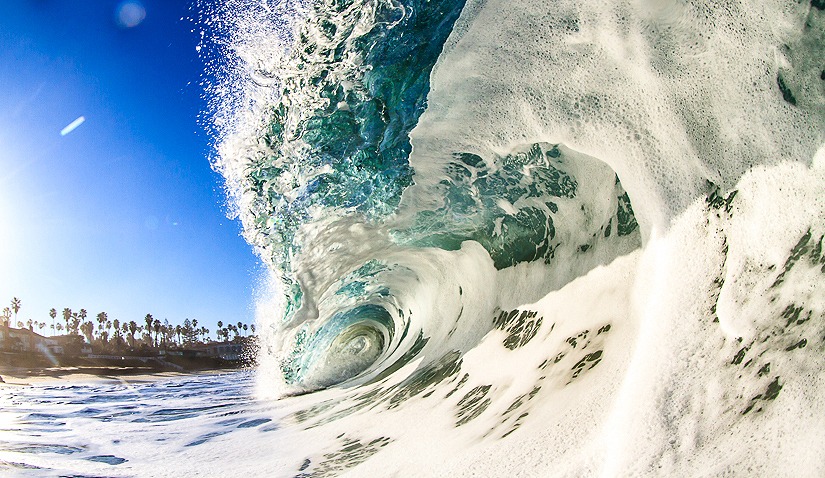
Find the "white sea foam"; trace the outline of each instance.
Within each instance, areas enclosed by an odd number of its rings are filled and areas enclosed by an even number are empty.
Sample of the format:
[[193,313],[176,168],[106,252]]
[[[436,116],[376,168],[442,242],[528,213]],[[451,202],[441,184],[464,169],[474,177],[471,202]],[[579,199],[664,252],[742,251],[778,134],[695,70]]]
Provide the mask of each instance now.
[[[661,230],[699,196],[708,192],[707,180],[728,190],[754,165],[792,161],[808,164],[823,140],[825,120],[825,93],[821,79],[823,14],[806,2],[727,2],[721,3],[658,1],[576,2],[489,1],[468,3],[434,71],[428,107],[413,135],[415,151],[411,160],[416,170],[428,171],[429,160],[445,151],[471,151],[486,157],[516,145],[534,142],[561,143],[606,162],[617,172],[632,201],[646,238],[656,229]],[[796,105],[783,100],[777,77],[791,90]]]
[[[356,476],[663,476],[730,475],[739,476],[819,476],[825,471],[816,451],[825,441],[825,412],[817,398],[822,392],[823,278],[815,245],[823,236],[823,175],[814,156],[823,141],[822,12],[807,5],[788,2],[729,3],[633,2],[602,3],[490,1],[468,5],[433,74],[429,105],[413,135],[412,164],[420,174],[404,199],[415,204],[417,191],[433,186],[443,151],[470,151],[487,158],[531,141],[559,143],[603,160],[618,172],[647,238],[644,251],[594,271],[534,304],[520,307],[544,317],[542,329],[530,345],[511,353],[501,348],[501,332],[492,332],[463,359],[469,378],[458,395],[472,402],[474,387],[491,386],[474,405],[493,400],[472,422],[447,432],[444,423],[462,417],[460,400],[423,399],[402,412],[402,438],[352,472]],[[572,386],[562,386],[564,372],[545,378],[531,405],[505,417],[507,405],[539,383],[538,364],[562,350],[561,339],[613,323],[601,363]],[[523,295],[523,281],[498,281],[497,295],[506,301]],[[527,409],[518,429],[504,439],[491,438],[514,424]],[[714,186],[721,187],[717,206],[704,199]],[[802,258],[792,259],[809,233]],[[443,397],[458,377],[434,393]],[[383,427],[390,436],[398,427]]]
[[[808,254],[823,234],[823,177],[820,169],[808,169],[823,139],[822,12],[805,3],[775,2],[707,4],[675,2],[486,2],[468,5],[434,73],[429,107],[413,135],[413,165],[424,170],[443,149],[475,152],[483,157],[506,151],[510,145],[538,141],[559,142],[605,161],[618,172],[647,238],[643,253],[595,271],[530,307],[547,319],[567,307],[596,302],[605,292],[618,288],[626,299],[567,319],[585,329],[602,316],[625,334],[607,341],[620,351],[605,368],[575,389],[546,395],[544,386],[524,425],[506,439],[483,443],[456,457],[444,457],[443,476],[686,476],[731,474],[735,476],[819,476],[824,468],[815,451],[825,441],[825,415],[818,399],[822,388],[823,277],[816,258],[800,259],[787,280],[771,289],[799,242],[810,228]],[[501,372],[483,368],[479,383],[502,381],[509,387],[533,375],[531,365],[553,348],[545,346]],[[703,197],[710,192],[708,181],[721,187],[724,195],[736,188],[730,211],[709,208]],[[796,101],[791,105],[778,86],[780,74]],[[466,357],[467,363],[495,338],[491,335]],[[519,296],[517,289],[500,289],[500,295]],[[370,470],[389,465],[383,459]]]
[[[366,385],[361,392],[375,397],[371,406],[351,408],[358,396],[329,390],[312,402],[331,407],[320,414],[337,420],[311,419],[309,423],[326,423],[327,435],[356,433],[367,441],[388,436],[393,441],[346,476],[708,476],[819,476],[824,468],[816,451],[825,438],[825,412],[821,403],[825,298],[822,286],[822,251],[812,253],[823,235],[825,176],[800,164],[758,168],[742,177],[728,212],[698,200],[677,217],[668,231],[651,238],[645,248],[586,274],[538,301],[518,308],[537,312],[543,321],[534,337],[511,351],[506,345],[511,329],[492,331],[462,357],[461,371],[393,408],[393,389]],[[496,288],[500,297],[520,296],[523,286],[506,271],[499,272]],[[787,260],[810,226],[812,235],[806,250],[789,269]],[[322,455],[306,452],[314,464],[329,464]],[[799,214],[787,214],[801,203],[809,205]],[[769,250],[765,255],[765,237],[776,238]],[[767,211],[758,207],[765,200],[773,204]],[[746,232],[755,224],[761,234]],[[781,285],[773,285],[785,269]],[[731,333],[733,326],[747,331]],[[342,445],[330,442],[330,451]]]

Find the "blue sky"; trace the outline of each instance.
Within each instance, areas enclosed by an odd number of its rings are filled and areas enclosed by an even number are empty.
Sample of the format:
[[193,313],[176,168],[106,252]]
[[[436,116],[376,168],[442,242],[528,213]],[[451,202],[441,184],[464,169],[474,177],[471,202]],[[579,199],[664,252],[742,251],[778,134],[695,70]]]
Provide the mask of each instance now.
[[[202,83],[211,81],[196,50],[201,31],[186,1],[140,0],[146,17],[132,29],[117,25],[119,0],[7,0],[0,2],[0,306],[5,307],[16,296],[23,302],[17,320],[50,321],[48,309],[85,308],[91,317],[104,310],[111,319],[141,322],[146,313],[175,324],[192,317],[214,332],[216,321],[253,323],[255,288],[263,266],[240,235],[240,223],[226,218],[221,179],[210,167],[211,143],[202,119],[208,116]],[[86,120],[63,137],[60,131],[82,115]]]

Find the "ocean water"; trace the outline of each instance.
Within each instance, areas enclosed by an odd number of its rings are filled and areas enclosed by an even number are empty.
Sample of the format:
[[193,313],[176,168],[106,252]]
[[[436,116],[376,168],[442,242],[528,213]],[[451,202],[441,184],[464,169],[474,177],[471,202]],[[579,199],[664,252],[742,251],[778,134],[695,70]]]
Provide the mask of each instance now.
[[0,470],[3,476],[84,477],[153,476],[187,476],[191,475],[234,476],[233,470],[241,470],[246,465],[238,465],[241,456],[230,456],[225,448],[216,444],[231,435],[241,441],[257,440],[259,432],[265,435],[279,428],[271,413],[271,404],[256,401],[250,392],[254,381],[254,373],[246,371],[132,383],[113,379],[90,382],[60,382],[42,383],[35,386],[4,386],[0,391]]
[[[153,410],[139,398],[118,399],[142,408],[136,420],[104,426],[81,413],[87,406],[103,417],[111,408],[89,405],[95,386],[66,392],[85,405],[66,409],[54,388],[36,388],[9,395],[22,410],[57,409],[71,417],[62,433],[43,432],[21,411],[6,416],[14,435],[0,459],[35,466],[55,458],[65,469],[93,476],[414,476],[823,476],[825,437],[825,250],[825,6],[819,1],[439,1],[407,0],[239,1],[197,5],[222,46],[212,52],[212,67],[224,79],[208,92],[215,105],[216,168],[225,176],[230,208],[271,273],[259,290],[260,365],[255,373],[146,384]],[[165,407],[187,415],[175,424],[151,422],[151,415]],[[161,389],[179,384],[179,394],[157,399]],[[59,446],[80,449],[60,455]]]

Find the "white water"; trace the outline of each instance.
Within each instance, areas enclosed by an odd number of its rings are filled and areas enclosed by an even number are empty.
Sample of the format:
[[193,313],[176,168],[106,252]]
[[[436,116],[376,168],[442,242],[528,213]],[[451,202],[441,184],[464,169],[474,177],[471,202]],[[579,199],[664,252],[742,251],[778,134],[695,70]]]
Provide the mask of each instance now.
[[[604,161],[616,171],[628,191],[646,238],[655,229],[662,230],[700,195],[708,192],[706,180],[730,190],[753,165],[793,161],[808,165],[822,142],[825,122],[825,91],[820,77],[823,67],[823,14],[807,2],[765,1],[744,2],[620,1],[615,2],[539,1],[489,1],[468,2],[434,72],[428,107],[414,133],[413,167],[425,173],[427,160],[445,151],[472,151],[483,156],[532,142],[560,143]],[[780,73],[796,98],[795,106],[784,101],[776,83]]]
[[[511,145],[537,141],[558,142],[606,161],[616,171],[629,194],[645,238],[644,250],[597,270],[526,308],[538,311],[546,320],[564,310],[570,329],[592,329],[604,322],[614,323],[602,363],[573,388],[538,394],[535,414],[507,440],[483,442],[462,456],[445,457],[447,476],[822,476],[825,466],[818,451],[825,443],[825,411],[821,405],[825,282],[816,259],[802,260],[777,291],[770,289],[793,248],[810,227],[813,242],[822,237],[825,217],[822,162],[810,169],[825,132],[825,83],[819,77],[823,68],[823,13],[804,2],[728,2],[707,5],[699,2],[525,2],[489,1],[468,5],[434,73],[430,104],[413,136],[413,166],[446,147],[484,154],[504,151]],[[533,363],[553,354],[552,340],[514,364],[494,359],[490,336],[472,352],[483,356],[483,377],[499,377],[514,394],[522,380],[529,382]],[[729,215],[708,210],[703,198],[708,192],[707,179],[728,191],[739,189]],[[811,312],[808,323],[787,325],[782,313],[790,303]],[[761,400],[747,415],[741,415],[756,396],[764,393],[776,376],[783,387],[773,402]],[[778,72],[793,91],[797,105],[785,102],[777,85]],[[744,345],[750,347],[739,365],[731,364]],[[785,351],[805,337],[808,346]],[[518,287],[499,294],[519,296]],[[721,290],[713,282],[724,278]]]
[[[468,2],[433,73],[428,108],[412,133],[416,185],[406,191],[402,204],[416,210],[438,184],[444,151],[469,151],[486,159],[538,142],[557,143],[601,160],[615,170],[629,194],[644,236],[643,249],[602,267],[571,262],[567,275],[526,264],[497,272],[484,265],[484,253],[468,243],[448,261],[461,279],[439,278],[440,297],[422,302],[438,309],[431,324],[442,324],[462,304],[489,310],[532,309],[544,322],[533,340],[512,352],[503,346],[505,332],[492,330],[479,341],[467,327],[462,347],[445,340],[381,385],[365,386],[361,393],[379,390],[371,403],[347,412],[355,391],[328,390],[313,398],[331,408],[322,412],[320,431],[302,432],[323,451],[342,446],[330,438],[340,432],[393,441],[351,472],[351,476],[821,476],[825,470],[819,451],[825,443],[825,411],[821,405],[825,292],[820,252],[811,251],[825,232],[823,153],[814,161],[825,131],[825,95],[822,11],[794,2],[727,2],[720,4],[673,2],[490,2]],[[461,371],[394,409],[381,392],[452,348],[464,351]],[[804,257],[772,288],[807,230],[812,232]],[[738,190],[729,205],[710,207],[706,198],[718,186],[721,199]],[[307,472],[322,474],[330,460],[317,451]],[[473,299],[444,296],[460,282]],[[586,358],[599,349],[602,358],[592,370]],[[778,75],[796,103],[782,97]],[[548,370],[538,365],[566,354]],[[476,255],[476,266],[459,258]],[[564,340],[583,334],[574,346]],[[476,417],[455,428],[468,413]],[[595,333],[609,323],[610,333]]]

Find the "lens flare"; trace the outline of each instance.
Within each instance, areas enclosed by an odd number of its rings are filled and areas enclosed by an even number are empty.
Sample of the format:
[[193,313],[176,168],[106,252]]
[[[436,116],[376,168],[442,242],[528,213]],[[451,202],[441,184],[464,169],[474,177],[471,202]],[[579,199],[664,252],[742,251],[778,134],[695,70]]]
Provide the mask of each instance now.
[[143,5],[137,1],[122,1],[117,7],[115,13],[115,19],[117,24],[122,28],[133,28],[139,25],[146,17],[146,11]]
[[74,130],[82,124],[85,120],[85,116],[80,116],[60,131],[61,136],[65,136]]

